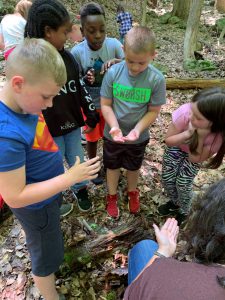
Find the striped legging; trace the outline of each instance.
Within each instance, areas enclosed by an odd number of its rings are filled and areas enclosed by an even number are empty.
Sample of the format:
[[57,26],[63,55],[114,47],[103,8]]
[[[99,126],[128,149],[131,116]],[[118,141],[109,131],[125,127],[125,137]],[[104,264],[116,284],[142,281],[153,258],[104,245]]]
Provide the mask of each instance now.
[[193,163],[188,160],[188,154],[177,147],[166,147],[165,152],[163,157],[162,174],[162,182],[166,192],[168,196],[172,202],[180,207],[181,212],[188,214],[191,206],[192,193],[192,189],[193,181],[198,172],[200,168],[200,163]]

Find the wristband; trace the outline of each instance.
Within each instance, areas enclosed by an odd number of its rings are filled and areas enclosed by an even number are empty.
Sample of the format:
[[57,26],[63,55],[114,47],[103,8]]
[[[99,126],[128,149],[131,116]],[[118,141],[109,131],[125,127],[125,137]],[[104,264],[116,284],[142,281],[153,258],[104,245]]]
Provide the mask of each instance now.
[[161,258],[166,258],[166,256],[162,254],[157,251],[155,251],[154,254],[155,255]]

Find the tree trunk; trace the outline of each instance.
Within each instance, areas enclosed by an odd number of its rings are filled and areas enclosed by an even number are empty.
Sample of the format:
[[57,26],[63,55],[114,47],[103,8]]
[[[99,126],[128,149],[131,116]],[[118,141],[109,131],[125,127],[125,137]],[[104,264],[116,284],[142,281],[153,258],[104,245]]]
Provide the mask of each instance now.
[[172,16],[176,16],[185,21],[187,21],[189,15],[190,7],[193,1],[194,0],[173,0],[173,5]]
[[199,78],[193,79],[186,78],[188,79],[169,78],[167,78],[166,81],[166,85],[167,89],[186,89],[205,88],[212,87],[216,86],[225,87],[225,79],[203,79]]
[[191,59],[195,59],[194,52],[196,50],[197,42],[197,38],[201,13],[202,6],[203,4],[203,0],[191,0],[193,1],[191,6],[187,23],[187,26],[185,34],[184,43],[184,63]]
[[143,0],[142,3],[142,14],[141,25],[144,26],[146,25],[146,14],[147,4],[147,0]]
[[216,8],[219,12],[224,13],[225,11],[225,0],[217,0],[216,3]]

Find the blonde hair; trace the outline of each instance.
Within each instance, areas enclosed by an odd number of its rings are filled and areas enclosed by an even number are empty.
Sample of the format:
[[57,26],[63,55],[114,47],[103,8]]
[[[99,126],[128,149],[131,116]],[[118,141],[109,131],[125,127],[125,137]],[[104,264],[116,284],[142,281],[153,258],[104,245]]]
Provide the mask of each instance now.
[[48,42],[43,39],[27,38],[22,43],[15,48],[9,56],[6,65],[6,79],[9,80],[14,76],[18,75],[24,77],[25,80],[31,84],[37,83],[38,81],[42,81],[46,79],[46,78],[53,79],[56,84],[61,87],[66,83],[67,77],[65,65],[62,58],[54,46],[53,46]]
[[15,8],[15,13],[19,13],[23,18],[27,20],[29,10],[32,4],[32,2],[28,0],[20,0],[17,4]]
[[144,26],[137,26],[130,29],[125,36],[124,45],[125,50],[128,49],[137,54],[141,52],[149,52],[154,55],[155,49],[155,45],[156,41],[155,40],[155,36],[152,30]]

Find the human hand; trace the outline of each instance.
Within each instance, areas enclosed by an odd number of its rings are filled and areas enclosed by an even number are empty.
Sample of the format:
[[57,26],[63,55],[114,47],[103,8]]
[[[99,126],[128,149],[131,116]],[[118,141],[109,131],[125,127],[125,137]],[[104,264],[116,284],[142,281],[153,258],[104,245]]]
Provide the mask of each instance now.
[[177,221],[173,218],[168,218],[164,224],[161,228],[161,229],[155,224],[153,224],[154,229],[155,231],[156,239],[158,243],[159,247],[158,252],[166,256],[167,257],[172,257],[175,252],[177,243],[177,239],[179,231],[179,226],[177,225]]
[[102,75],[113,65],[119,62],[121,62],[121,59],[119,59],[113,58],[115,59],[111,59],[104,63],[102,66],[100,74]]
[[86,123],[85,129],[83,129],[83,132],[84,134],[92,132],[94,129],[95,128],[89,127]]
[[94,72],[95,72],[93,68],[89,69],[84,77],[84,80],[88,82],[88,83],[92,85],[95,81],[95,76]]
[[121,129],[117,127],[112,127],[110,131],[109,132],[109,133],[112,137],[115,142],[117,142],[124,143],[124,139]]
[[127,136],[124,137],[124,141],[135,141],[139,138],[140,134],[140,132],[136,129],[132,129]]
[[99,158],[98,156],[85,162],[81,163],[80,164],[80,159],[77,155],[75,164],[64,174],[66,176],[70,186],[76,183],[81,182],[85,180],[91,180],[97,178],[99,170],[100,170],[100,163]]

